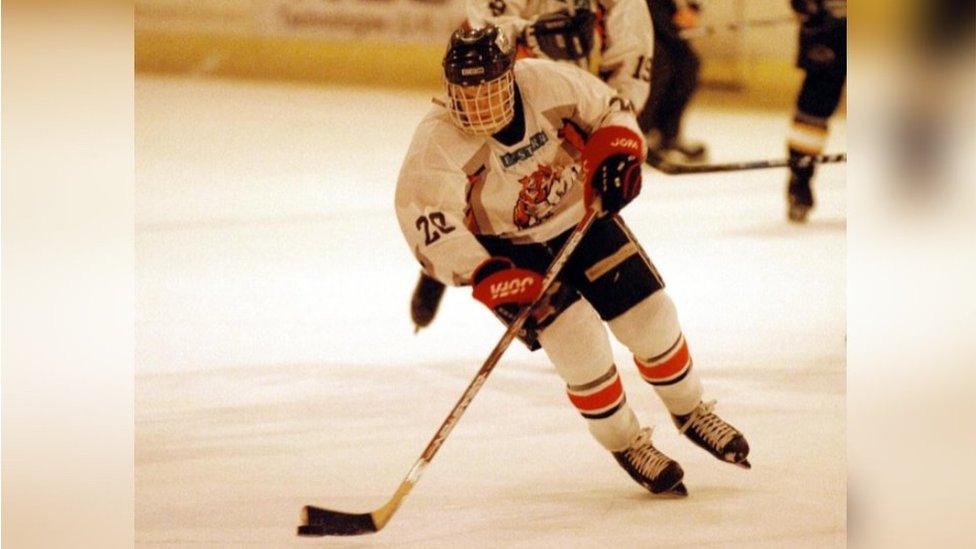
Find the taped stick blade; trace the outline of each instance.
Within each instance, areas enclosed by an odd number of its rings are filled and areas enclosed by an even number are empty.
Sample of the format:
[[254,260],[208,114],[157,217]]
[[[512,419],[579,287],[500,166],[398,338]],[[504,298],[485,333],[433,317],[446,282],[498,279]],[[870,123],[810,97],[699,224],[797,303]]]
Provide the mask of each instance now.
[[302,510],[302,523],[297,530],[297,534],[301,536],[324,536],[331,535],[344,536],[368,534],[378,532],[375,522],[371,513],[347,513],[311,506],[305,506]]

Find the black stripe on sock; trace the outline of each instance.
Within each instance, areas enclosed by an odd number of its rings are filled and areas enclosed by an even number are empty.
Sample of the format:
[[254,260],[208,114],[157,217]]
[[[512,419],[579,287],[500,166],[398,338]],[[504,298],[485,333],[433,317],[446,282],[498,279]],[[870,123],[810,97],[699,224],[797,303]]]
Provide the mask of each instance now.
[[681,374],[677,377],[673,379],[665,381],[657,382],[649,381],[645,380],[650,384],[656,386],[666,386],[675,384],[683,380],[688,374],[691,370],[693,366],[693,362],[690,362],[688,368]]
[[611,379],[618,374],[614,364],[612,364],[609,370],[598,378],[588,383],[577,385],[567,385],[568,390],[576,393],[588,390],[596,387]]
[[673,352],[679,345],[682,339],[682,334],[680,331],[677,338],[670,348],[666,351],[654,357],[645,360],[641,358],[641,362],[648,366],[653,366],[652,362],[653,363],[659,361],[664,357]]

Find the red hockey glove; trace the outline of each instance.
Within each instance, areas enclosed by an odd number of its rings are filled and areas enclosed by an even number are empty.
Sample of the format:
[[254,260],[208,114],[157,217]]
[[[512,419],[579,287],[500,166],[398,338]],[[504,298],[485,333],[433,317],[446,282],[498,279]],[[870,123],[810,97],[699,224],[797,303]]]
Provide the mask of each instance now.
[[539,296],[542,281],[542,277],[536,272],[516,267],[510,259],[505,257],[491,257],[483,262],[475,271],[472,278],[474,283],[473,296],[491,309],[496,310],[503,308],[505,313],[510,313],[519,306],[531,303]]
[[607,126],[596,131],[587,142],[582,152],[581,160],[583,177],[585,182],[584,200],[588,209],[592,207],[596,197],[601,198],[603,210],[609,213],[616,213],[637,196],[641,189],[641,164],[645,154],[640,137],[631,130],[620,126]]

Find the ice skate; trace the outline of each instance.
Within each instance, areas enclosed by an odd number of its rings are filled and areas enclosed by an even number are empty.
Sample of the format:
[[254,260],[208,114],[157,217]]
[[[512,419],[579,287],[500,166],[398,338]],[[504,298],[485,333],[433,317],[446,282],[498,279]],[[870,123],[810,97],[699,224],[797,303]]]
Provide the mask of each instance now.
[[814,200],[812,190],[810,184],[811,178],[793,172],[791,175],[788,185],[787,196],[788,212],[788,218],[791,222],[798,223],[802,223],[806,222],[810,211],[814,205]]
[[411,318],[415,325],[415,333],[422,328],[426,327],[431,323],[435,316],[445,289],[445,285],[433,278],[422,272],[413,293],[411,301]]
[[668,139],[662,139],[658,133],[652,132],[648,136],[649,154],[658,159],[673,164],[694,164],[708,162],[707,146],[699,141],[686,141],[679,137]]
[[711,401],[707,403],[701,402],[691,413],[684,415],[672,415],[673,420],[679,431],[697,445],[706,450],[718,459],[748,469],[752,467],[747,458],[749,451],[749,446],[743,434],[723,420],[713,412],[715,401]]
[[697,141],[686,141],[679,137],[665,142],[662,147],[666,150],[678,155],[683,158],[683,162],[688,163],[698,163],[707,161],[707,147],[703,142]]
[[617,462],[636,482],[655,494],[671,494],[683,496],[687,495],[687,490],[682,482],[683,470],[679,464],[655,448],[651,440],[651,428],[645,428],[640,430],[631,443],[630,447],[624,450],[612,453]]

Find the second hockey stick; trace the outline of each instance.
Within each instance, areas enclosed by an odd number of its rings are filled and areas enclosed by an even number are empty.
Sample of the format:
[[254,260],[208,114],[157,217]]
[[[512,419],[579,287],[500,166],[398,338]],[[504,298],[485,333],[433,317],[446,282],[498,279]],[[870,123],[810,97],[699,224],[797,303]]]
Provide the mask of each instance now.
[[[785,158],[781,159],[761,160],[713,164],[691,164],[673,163],[663,159],[649,151],[646,163],[652,168],[668,175],[679,175],[724,172],[788,167],[791,161]],[[801,157],[801,161],[805,161],[815,164],[846,162],[846,153],[828,155],[812,155]]]
[[597,217],[599,211],[595,208],[587,211],[552,261],[542,280],[539,298],[523,308],[507,329],[425,449],[403,480],[390,500],[376,510],[365,513],[349,513],[308,505],[302,509],[302,523],[297,530],[298,536],[358,535],[377,532],[385,526],[410,491],[482,386],[504,353],[528,319],[535,306],[548,296],[556,278]]

